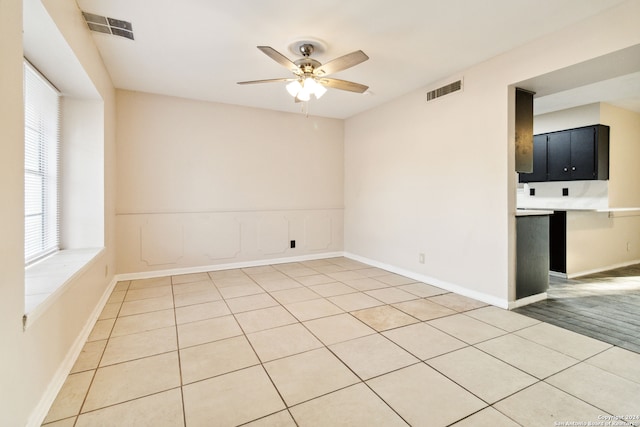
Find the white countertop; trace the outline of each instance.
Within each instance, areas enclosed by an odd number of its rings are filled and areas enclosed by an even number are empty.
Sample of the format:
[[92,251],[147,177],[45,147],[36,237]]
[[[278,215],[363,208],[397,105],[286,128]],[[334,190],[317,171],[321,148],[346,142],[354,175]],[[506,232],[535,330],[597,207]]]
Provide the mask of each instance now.
[[553,210],[531,209],[517,209],[515,213],[515,217],[528,216],[553,215],[554,211]]

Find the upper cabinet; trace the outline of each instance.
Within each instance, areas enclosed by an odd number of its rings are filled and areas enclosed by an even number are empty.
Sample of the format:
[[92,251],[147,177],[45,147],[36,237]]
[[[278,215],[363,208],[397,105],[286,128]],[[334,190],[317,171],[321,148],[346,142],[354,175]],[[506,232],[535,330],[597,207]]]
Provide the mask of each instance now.
[[546,135],[535,135],[533,138],[533,169],[532,173],[520,173],[520,182],[541,182],[547,180],[547,139]]
[[519,182],[528,182],[587,180],[607,180],[609,176],[609,127],[604,125],[593,125],[584,127],[537,135],[534,136],[533,161],[533,173],[519,173]]

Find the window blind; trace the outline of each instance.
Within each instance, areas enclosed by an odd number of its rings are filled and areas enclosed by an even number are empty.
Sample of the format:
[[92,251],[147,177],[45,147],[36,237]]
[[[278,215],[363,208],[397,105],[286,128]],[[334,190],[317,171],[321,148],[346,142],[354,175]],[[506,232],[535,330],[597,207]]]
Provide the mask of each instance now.
[[59,246],[59,193],[58,189],[59,149],[59,127],[60,117],[59,94],[55,88],[29,64],[25,60],[24,69],[25,138],[25,173],[24,177],[25,197],[25,264],[30,264],[58,250]]

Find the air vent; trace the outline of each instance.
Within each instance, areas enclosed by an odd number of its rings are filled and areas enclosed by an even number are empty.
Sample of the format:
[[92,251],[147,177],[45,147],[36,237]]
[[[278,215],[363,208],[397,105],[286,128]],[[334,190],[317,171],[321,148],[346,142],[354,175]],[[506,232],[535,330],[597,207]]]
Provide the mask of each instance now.
[[436,89],[432,90],[427,93],[427,101],[431,101],[443,96],[462,90],[462,80],[456,81]]
[[97,32],[119,36],[134,40],[132,25],[130,22],[125,21],[85,12],[82,13],[90,30]]

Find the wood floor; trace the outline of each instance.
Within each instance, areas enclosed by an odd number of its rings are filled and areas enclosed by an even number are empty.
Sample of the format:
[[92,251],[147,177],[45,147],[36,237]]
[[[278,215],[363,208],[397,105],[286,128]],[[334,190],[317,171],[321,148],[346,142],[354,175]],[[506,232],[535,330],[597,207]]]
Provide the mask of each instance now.
[[573,279],[551,277],[547,300],[519,308],[514,311],[558,326],[635,352],[640,354],[640,263],[636,265]]

